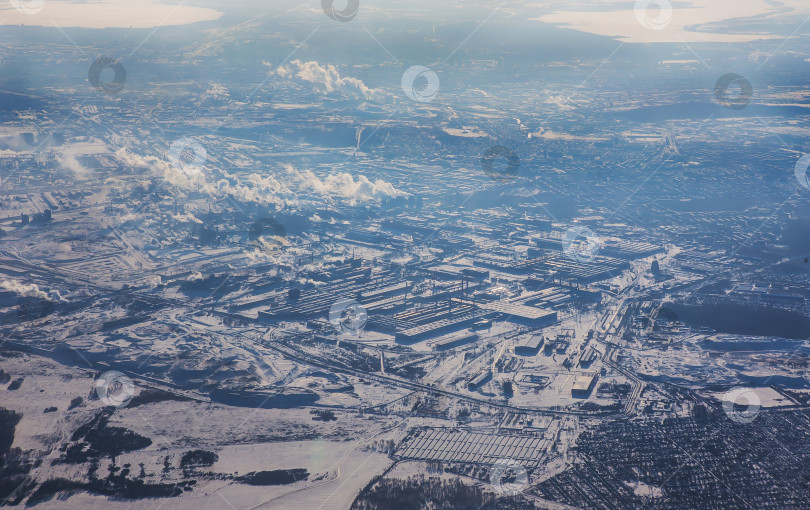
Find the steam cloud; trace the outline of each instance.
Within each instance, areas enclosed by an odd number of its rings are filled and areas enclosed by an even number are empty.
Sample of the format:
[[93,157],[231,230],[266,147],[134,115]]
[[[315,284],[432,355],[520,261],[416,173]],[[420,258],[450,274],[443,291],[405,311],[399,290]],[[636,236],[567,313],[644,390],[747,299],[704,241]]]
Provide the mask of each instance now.
[[347,173],[332,174],[321,180],[312,172],[307,170],[296,174],[301,184],[323,195],[336,195],[356,201],[380,200],[384,198],[395,198],[401,196],[409,196],[405,192],[398,190],[391,184],[380,179],[372,182],[364,175],[358,175],[356,181],[351,174]]
[[188,175],[175,168],[167,162],[156,157],[135,155],[124,149],[116,151],[116,156],[124,165],[149,168],[156,177],[161,177],[179,188],[201,192],[218,197],[230,196],[238,200],[266,205],[274,205],[279,208],[296,207],[329,196],[343,198],[352,203],[373,201],[410,195],[397,189],[390,183],[380,179],[372,181],[363,175],[354,176],[345,172],[329,175],[321,179],[309,170],[300,171],[287,164],[278,175],[261,175],[252,173],[242,182],[235,176],[223,171],[217,171],[223,177],[216,180],[210,177],[210,172],[201,172],[195,175]]
[[67,153],[60,155],[57,161],[64,168],[71,171],[77,176],[81,177],[86,176],[90,173],[90,170],[83,165],[76,158],[74,154]]
[[360,96],[366,99],[381,98],[387,94],[379,90],[367,87],[362,80],[351,77],[342,77],[334,65],[328,64],[324,66],[315,61],[303,62],[299,60],[293,60],[289,65],[280,67],[275,72],[280,76],[286,78],[296,77],[304,81],[321,85],[327,94],[338,91],[353,96]]
[[60,302],[64,300],[57,291],[51,291],[50,295],[42,290],[35,284],[26,284],[13,280],[5,279],[0,281],[0,288],[16,293],[21,297],[37,298],[55,302]]

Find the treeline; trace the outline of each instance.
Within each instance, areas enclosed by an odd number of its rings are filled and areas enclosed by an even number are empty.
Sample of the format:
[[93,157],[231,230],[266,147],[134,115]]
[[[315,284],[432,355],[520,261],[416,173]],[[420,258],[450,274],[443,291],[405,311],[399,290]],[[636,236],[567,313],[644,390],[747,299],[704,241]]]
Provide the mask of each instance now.
[[353,503],[352,510],[389,510],[395,508],[399,510],[421,510],[427,508],[440,508],[444,510],[467,510],[473,508],[480,508],[495,500],[495,495],[483,492],[480,488],[464,484],[459,479],[445,480],[438,478],[425,478],[422,474],[404,479],[383,479],[373,486],[363,491]]

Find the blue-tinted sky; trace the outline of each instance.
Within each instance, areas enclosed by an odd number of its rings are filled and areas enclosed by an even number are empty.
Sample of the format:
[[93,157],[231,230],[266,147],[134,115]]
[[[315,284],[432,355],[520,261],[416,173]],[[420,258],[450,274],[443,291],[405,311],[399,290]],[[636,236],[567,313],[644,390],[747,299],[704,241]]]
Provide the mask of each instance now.
[[[489,17],[532,19],[596,34],[619,38],[629,42],[737,42],[789,35],[810,13],[810,3],[806,0],[697,0],[687,1],[649,0],[638,2],[623,0],[586,0],[571,2],[515,1],[475,1],[439,2],[423,0],[361,1],[357,22],[370,24],[395,20],[446,21],[483,20]],[[157,0],[104,0],[93,2],[77,2],[66,0],[7,0],[0,12],[0,23],[11,25],[27,25],[98,28],[105,27],[123,27],[146,28],[164,25],[180,25],[248,15],[299,16],[317,15],[321,10],[321,0],[275,0],[271,2],[254,0],[229,1],[207,0],[180,3]],[[639,9],[644,11],[645,18],[653,22],[666,20],[665,25],[653,30],[639,22]],[[336,0],[335,4],[339,9],[347,0]],[[671,6],[671,15],[666,11]]]

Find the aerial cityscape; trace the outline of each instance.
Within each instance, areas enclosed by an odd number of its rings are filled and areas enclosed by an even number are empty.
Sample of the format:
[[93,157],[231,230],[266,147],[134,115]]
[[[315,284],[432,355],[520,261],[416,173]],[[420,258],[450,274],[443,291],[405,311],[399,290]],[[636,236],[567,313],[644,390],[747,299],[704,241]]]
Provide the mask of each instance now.
[[439,3],[420,0],[188,0],[0,0],[0,435],[0,507],[50,509],[303,509],[322,510],[797,509],[810,507],[810,5],[802,0],[587,0],[567,3],[487,0]]

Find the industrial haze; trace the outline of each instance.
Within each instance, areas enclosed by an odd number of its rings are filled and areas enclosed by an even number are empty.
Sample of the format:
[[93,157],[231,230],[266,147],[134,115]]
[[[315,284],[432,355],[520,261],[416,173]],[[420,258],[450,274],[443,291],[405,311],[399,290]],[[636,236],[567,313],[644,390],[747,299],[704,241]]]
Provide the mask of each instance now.
[[127,1],[2,0],[0,14],[0,506],[35,508],[396,510],[437,509],[810,509],[810,108],[810,6],[801,1],[585,1],[577,3],[377,1]]

